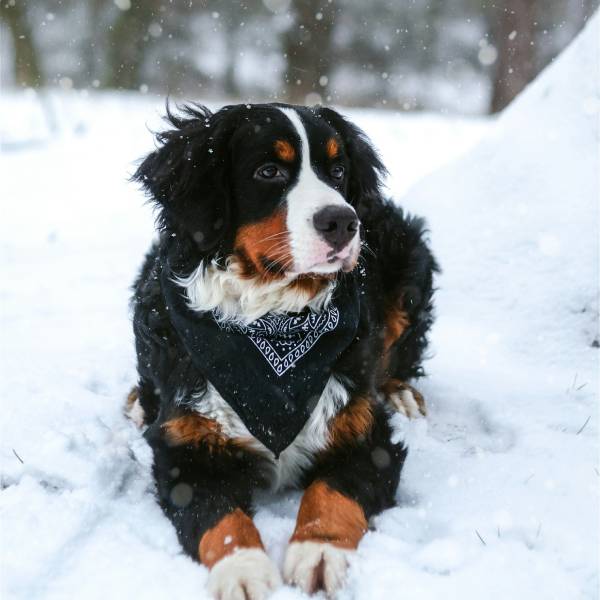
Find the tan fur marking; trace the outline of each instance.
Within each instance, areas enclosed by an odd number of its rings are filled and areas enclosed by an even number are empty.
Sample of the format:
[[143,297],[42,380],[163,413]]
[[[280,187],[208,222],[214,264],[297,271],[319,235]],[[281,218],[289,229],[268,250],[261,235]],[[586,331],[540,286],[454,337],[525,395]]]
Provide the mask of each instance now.
[[326,542],[338,547],[348,549],[355,549],[367,529],[367,522],[363,511],[359,504],[353,500],[329,487],[325,482],[317,481],[309,486],[303,495],[296,523],[296,527],[289,542],[313,541],[318,542]]
[[282,160],[288,162],[292,162],[294,159],[296,154],[295,150],[291,144],[287,141],[283,140],[277,140],[274,145],[275,151],[277,156]]
[[137,386],[134,386],[130,391],[127,397],[126,402],[126,410],[127,412],[131,410],[134,404],[139,398],[139,392]]
[[331,446],[340,446],[347,443],[351,443],[359,437],[367,435],[373,424],[373,416],[371,408],[371,403],[368,398],[359,397],[354,399],[334,418],[329,427],[330,443]]
[[204,533],[199,543],[198,554],[200,561],[210,569],[220,560],[232,553],[239,548],[257,548],[264,549],[259,533],[251,518],[240,509],[236,510],[222,518],[216,525]]
[[175,446],[188,444],[197,446],[202,445],[212,452],[236,453],[240,452],[254,452],[252,437],[244,438],[240,437],[230,438],[223,434],[218,422],[198,414],[187,414],[172,419],[164,423],[162,427],[167,443]]
[[384,343],[384,352],[388,352],[392,345],[401,337],[405,330],[409,327],[410,323],[407,313],[399,305],[391,305],[386,309],[385,320]]
[[327,141],[326,146],[326,152],[328,157],[330,158],[334,158],[338,155],[339,149],[339,145],[336,139],[332,137]]
[[169,420],[162,425],[163,430],[169,443],[174,446],[178,445],[191,444],[198,445],[202,443],[206,443],[211,446],[224,446],[228,439],[221,434],[221,427],[215,420],[209,419],[198,414],[189,414]]
[[259,222],[243,226],[239,229],[235,239],[234,246],[236,253],[243,259],[242,264],[246,266],[243,276],[250,277],[260,273],[265,279],[277,279],[283,275],[276,266],[274,272],[265,267],[264,260],[270,261],[288,268],[292,265],[292,259],[289,244],[289,234],[287,227],[285,210],[279,210],[278,212]]

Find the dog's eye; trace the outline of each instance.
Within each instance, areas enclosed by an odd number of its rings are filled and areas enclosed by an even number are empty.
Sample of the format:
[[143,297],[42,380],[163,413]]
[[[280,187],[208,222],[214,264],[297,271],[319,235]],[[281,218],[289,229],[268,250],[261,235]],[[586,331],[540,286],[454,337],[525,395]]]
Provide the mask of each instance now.
[[284,179],[285,177],[284,173],[275,165],[271,164],[267,164],[260,167],[256,170],[255,174],[255,178],[259,179],[268,180],[273,180]]
[[344,177],[345,171],[344,167],[340,165],[337,165],[331,168],[330,174],[333,179],[340,180]]

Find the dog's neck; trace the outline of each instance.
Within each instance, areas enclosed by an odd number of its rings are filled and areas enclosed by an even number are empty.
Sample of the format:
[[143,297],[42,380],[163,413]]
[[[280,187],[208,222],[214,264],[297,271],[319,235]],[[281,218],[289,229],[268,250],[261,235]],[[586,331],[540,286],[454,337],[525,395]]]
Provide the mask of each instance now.
[[295,278],[284,278],[273,280],[266,280],[258,275],[250,278],[243,276],[240,264],[235,259],[231,258],[226,261],[225,269],[214,260],[208,264],[202,263],[186,278],[178,278],[176,282],[185,289],[189,307],[193,310],[202,312],[214,310],[220,321],[232,321],[247,324],[269,313],[299,312],[307,308],[318,312],[328,305],[331,299],[335,285],[335,280],[312,278],[303,279]]

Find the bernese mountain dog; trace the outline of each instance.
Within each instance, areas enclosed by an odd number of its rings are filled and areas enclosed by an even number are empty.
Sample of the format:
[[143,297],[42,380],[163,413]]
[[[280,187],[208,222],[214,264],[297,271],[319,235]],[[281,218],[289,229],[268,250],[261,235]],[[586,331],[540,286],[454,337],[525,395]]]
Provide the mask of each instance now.
[[330,596],[343,585],[348,559],[369,527],[370,518],[393,504],[407,450],[395,427],[399,410],[410,418],[426,412],[422,397],[407,382],[422,375],[421,365],[432,320],[432,282],[437,266],[427,244],[423,220],[407,215],[382,194],[385,167],[364,132],[331,108],[294,106],[277,103],[227,106],[214,113],[194,103],[166,113],[170,129],[157,134],[157,148],[144,159],[134,176],[157,207],[158,239],[149,251],[135,285],[132,305],[139,380],[128,399],[128,413],[144,430],[154,455],[153,470],[159,504],[172,522],[185,552],[209,568],[208,589],[218,600],[263,599],[282,582],[278,567],[268,555],[252,519],[255,491],[295,486],[304,491],[283,564],[283,579],[310,594],[321,589]]

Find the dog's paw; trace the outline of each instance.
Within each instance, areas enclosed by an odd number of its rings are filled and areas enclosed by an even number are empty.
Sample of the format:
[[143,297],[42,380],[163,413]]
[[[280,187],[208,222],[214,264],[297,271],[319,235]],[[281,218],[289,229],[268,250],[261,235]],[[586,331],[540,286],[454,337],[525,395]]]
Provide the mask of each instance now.
[[138,388],[134,387],[129,393],[127,397],[125,410],[125,414],[138,428],[142,428],[145,423],[145,414],[140,402]]
[[341,588],[344,582],[348,565],[348,556],[352,551],[338,548],[328,543],[304,541],[302,542],[293,542],[289,545],[284,562],[284,577],[287,583],[298,587],[309,595],[323,589],[330,598]]
[[281,583],[281,578],[275,565],[262,549],[254,548],[241,548],[217,562],[210,571],[207,586],[208,590],[216,600],[265,600]]
[[398,382],[393,387],[389,385],[386,394],[387,400],[392,406],[396,410],[407,417],[412,419],[427,415],[427,410],[423,396],[413,387],[404,383]]

